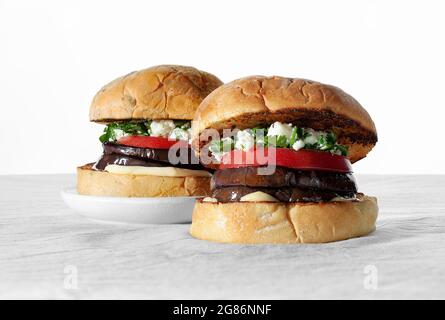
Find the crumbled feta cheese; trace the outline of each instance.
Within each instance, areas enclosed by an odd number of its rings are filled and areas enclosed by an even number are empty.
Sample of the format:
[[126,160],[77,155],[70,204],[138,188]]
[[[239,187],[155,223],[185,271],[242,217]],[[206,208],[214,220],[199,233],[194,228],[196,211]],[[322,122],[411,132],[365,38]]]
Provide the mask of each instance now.
[[303,148],[304,148],[305,144],[303,140],[297,140],[292,146],[293,149],[297,151]]
[[307,136],[304,140],[304,143],[307,144],[312,145],[310,144],[315,144],[318,140],[315,136],[309,135],[311,136]]
[[224,139],[212,141],[208,148],[215,160],[219,162],[221,161],[223,156],[228,152],[230,152],[232,148],[233,140],[231,137],[225,137]]
[[[317,131],[311,128],[298,128],[289,123],[274,122],[268,129],[259,128],[238,130],[234,138],[225,138],[221,140],[213,141],[208,148],[215,160],[221,161],[225,154],[233,149],[246,151],[255,147],[264,146],[270,146],[278,148],[291,148],[297,151],[305,148],[325,151],[340,155],[345,152],[343,147],[335,142],[336,138],[332,132]],[[264,131],[261,130],[267,130],[267,137],[263,136]]]
[[226,137],[222,139],[221,138],[222,144],[222,151],[225,153],[230,152],[232,147],[233,141],[234,140],[230,137]]
[[209,145],[208,149],[212,154],[216,154],[221,152],[220,147],[219,140],[214,140],[216,141],[212,141]]
[[160,120],[156,121],[152,121],[150,125],[151,132],[151,136],[158,137],[168,137],[173,129],[175,129],[175,126],[174,121],[170,120]]
[[237,132],[235,140],[235,149],[242,150],[248,150],[254,147],[254,143],[255,143],[253,134],[251,130],[247,129],[248,130],[241,130]]
[[192,144],[192,131],[191,127],[186,130],[187,131],[189,144]]
[[179,128],[174,128],[169,135],[169,139],[175,140],[176,139],[183,140],[187,140],[187,142],[190,138],[190,130],[186,130]]
[[126,136],[125,132],[123,130],[119,129],[114,129],[114,133],[113,131],[115,139],[118,140],[123,137]]
[[319,136],[318,132],[310,128],[304,130],[307,135],[305,139],[304,138],[304,143],[309,145],[314,144],[318,142]]
[[284,124],[280,122],[275,122],[269,127],[267,135],[270,136],[283,136],[287,137],[288,142],[291,137],[292,133],[292,125],[290,124]]

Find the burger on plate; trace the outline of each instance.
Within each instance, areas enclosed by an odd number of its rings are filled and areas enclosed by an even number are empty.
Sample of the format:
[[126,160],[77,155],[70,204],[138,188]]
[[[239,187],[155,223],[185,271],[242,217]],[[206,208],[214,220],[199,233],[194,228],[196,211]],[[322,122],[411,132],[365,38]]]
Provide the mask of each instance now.
[[337,87],[302,79],[254,76],[233,81],[218,88],[205,98],[196,112],[192,130],[193,143],[206,166],[216,169],[212,178],[212,195],[196,202],[190,232],[195,238],[221,242],[238,243],[315,243],[328,242],[363,236],[375,230],[378,208],[376,198],[359,193],[352,171],[351,164],[365,157],[377,142],[376,128],[369,114],[355,99]]
[[162,65],[131,73],[115,80],[103,87],[95,96],[90,107],[90,120],[106,125],[103,134],[100,138],[103,146],[103,153],[97,162],[84,165],[77,170],[77,189],[79,194],[88,195],[137,197],[206,196],[209,192],[210,173],[201,166],[198,160],[191,151],[189,143],[190,139],[191,121],[198,106],[207,95],[223,83],[212,74],[191,67],[168,65]]

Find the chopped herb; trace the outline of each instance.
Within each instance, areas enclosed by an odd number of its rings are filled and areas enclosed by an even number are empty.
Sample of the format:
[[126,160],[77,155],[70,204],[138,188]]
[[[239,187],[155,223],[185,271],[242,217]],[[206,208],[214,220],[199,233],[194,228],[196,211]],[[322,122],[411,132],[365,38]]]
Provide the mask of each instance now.
[[[109,123],[104,129],[103,134],[98,139],[103,143],[109,141],[117,141],[120,137],[128,135],[150,136],[151,132],[151,127],[152,120],[148,120],[146,121],[141,121],[137,122],[133,121],[125,122],[119,122]],[[185,130],[190,129],[190,121],[180,120],[174,120],[175,128],[179,128]]]
[[[331,131],[321,132],[323,131],[317,131],[310,129],[293,126],[289,139],[288,139],[286,135],[268,136],[269,128],[256,127],[249,130],[254,139],[255,145],[267,147],[288,148],[292,148],[295,143],[300,140],[304,142],[303,149],[325,151],[346,156],[348,152],[348,148],[345,146],[337,144],[337,139],[335,134]],[[239,144],[234,144],[230,138],[231,144],[224,144],[224,152],[222,143],[219,139],[217,146],[215,141],[210,149],[211,153],[214,150],[220,154],[235,149],[243,149],[243,145]]]
[[335,147],[335,151],[340,151],[342,156],[347,156],[348,152],[348,146],[345,146],[337,144]]
[[277,148],[284,148],[288,147],[288,144],[287,137],[283,135],[279,135],[281,136],[276,136],[268,137],[268,146],[273,146]]
[[298,138],[298,129],[297,127],[293,127],[292,129],[292,133],[290,138],[289,141],[289,145],[292,146],[293,146],[293,145]]

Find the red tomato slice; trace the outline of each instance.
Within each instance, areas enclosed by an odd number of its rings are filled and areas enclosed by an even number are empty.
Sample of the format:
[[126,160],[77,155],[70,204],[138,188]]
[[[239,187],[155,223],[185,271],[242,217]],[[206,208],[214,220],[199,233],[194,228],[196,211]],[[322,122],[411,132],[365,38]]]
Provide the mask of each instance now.
[[300,150],[296,151],[292,149],[280,148],[258,148],[246,151],[238,150],[234,150],[224,155],[218,169],[225,169],[252,166],[264,166],[268,164],[290,168],[306,170],[313,170],[339,172],[345,173],[353,171],[349,160],[345,157],[327,152],[308,150]]
[[178,144],[177,147],[189,147],[188,142],[183,140],[170,140],[164,137],[140,136],[127,136],[119,139],[116,143],[128,146],[144,148],[161,149],[168,149],[174,145]]

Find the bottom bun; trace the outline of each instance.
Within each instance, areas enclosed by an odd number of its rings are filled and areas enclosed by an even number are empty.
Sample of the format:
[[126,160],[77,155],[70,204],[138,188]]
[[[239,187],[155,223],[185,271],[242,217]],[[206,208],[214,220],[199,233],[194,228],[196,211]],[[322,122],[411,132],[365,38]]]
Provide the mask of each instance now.
[[197,201],[194,209],[190,234],[195,238],[219,242],[251,244],[262,243],[322,243],[343,240],[368,234],[375,230],[375,224],[378,213],[377,198],[358,194],[358,201],[338,201],[319,203],[288,203],[266,202],[242,202],[222,203]]
[[103,171],[92,170],[92,164],[88,164],[77,168],[77,190],[79,194],[88,195],[126,197],[163,197],[186,196],[206,196],[210,194],[210,178],[194,176],[180,177],[155,176],[149,175],[115,174]]

